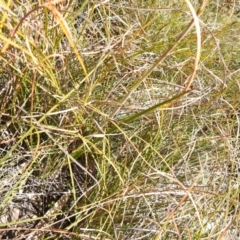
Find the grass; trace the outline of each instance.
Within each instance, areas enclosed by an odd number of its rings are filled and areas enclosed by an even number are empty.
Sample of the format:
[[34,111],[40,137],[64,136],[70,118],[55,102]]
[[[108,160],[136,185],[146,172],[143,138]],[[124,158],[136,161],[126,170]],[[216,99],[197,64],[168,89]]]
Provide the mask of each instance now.
[[2,239],[197,239],[239,239],[239,227],[239,68],[239,5],[237,1],[120,1],[71,1],[39,2],[28,0],[23,3],[18,1],[0,1],[0,62],[0,192],[0,231]]

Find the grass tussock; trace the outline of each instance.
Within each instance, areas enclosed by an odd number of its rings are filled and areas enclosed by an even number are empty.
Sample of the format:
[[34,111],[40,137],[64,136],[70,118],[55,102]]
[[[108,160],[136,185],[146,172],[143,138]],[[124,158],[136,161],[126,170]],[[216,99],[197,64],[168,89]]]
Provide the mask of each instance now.
[[0,200],[0,239],[239,239],[239,225],[239,103],[240,86],[239,81],[239,16],[240,6],[238,1],[107,1],[25,1],[0,1]]

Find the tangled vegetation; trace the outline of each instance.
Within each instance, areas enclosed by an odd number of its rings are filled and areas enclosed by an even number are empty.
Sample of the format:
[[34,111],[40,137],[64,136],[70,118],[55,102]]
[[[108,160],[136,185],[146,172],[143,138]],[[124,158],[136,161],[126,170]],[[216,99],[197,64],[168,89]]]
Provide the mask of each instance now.
[[239,113],[240,99],[239,65],[240,61],[240,43],[239,39],[240,19],[240,6],[238,1],[221,0],[217,1],[205,0],[150,0],[137,1],[39,0],[0,0],[0,198],[0,239],[7,239],[155,239],[239,239],[240,225],[239,199],[240,157],[239,141],[240,117]]

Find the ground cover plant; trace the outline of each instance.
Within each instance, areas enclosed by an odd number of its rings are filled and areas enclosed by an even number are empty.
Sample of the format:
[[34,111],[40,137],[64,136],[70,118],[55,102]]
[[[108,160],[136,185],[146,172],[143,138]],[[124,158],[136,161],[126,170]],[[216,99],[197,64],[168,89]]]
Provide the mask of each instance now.
[[198,239],[239,239],[239,176],[240,172],[239,159],[239,103],[240,86],[239,81],[240,45],[239,41],[240,5],[238,1],[221,0],[217,1],[173,0],[90,1],[60,0],[53,1],[13,0],[0,0],[0,198],[0,239]]

